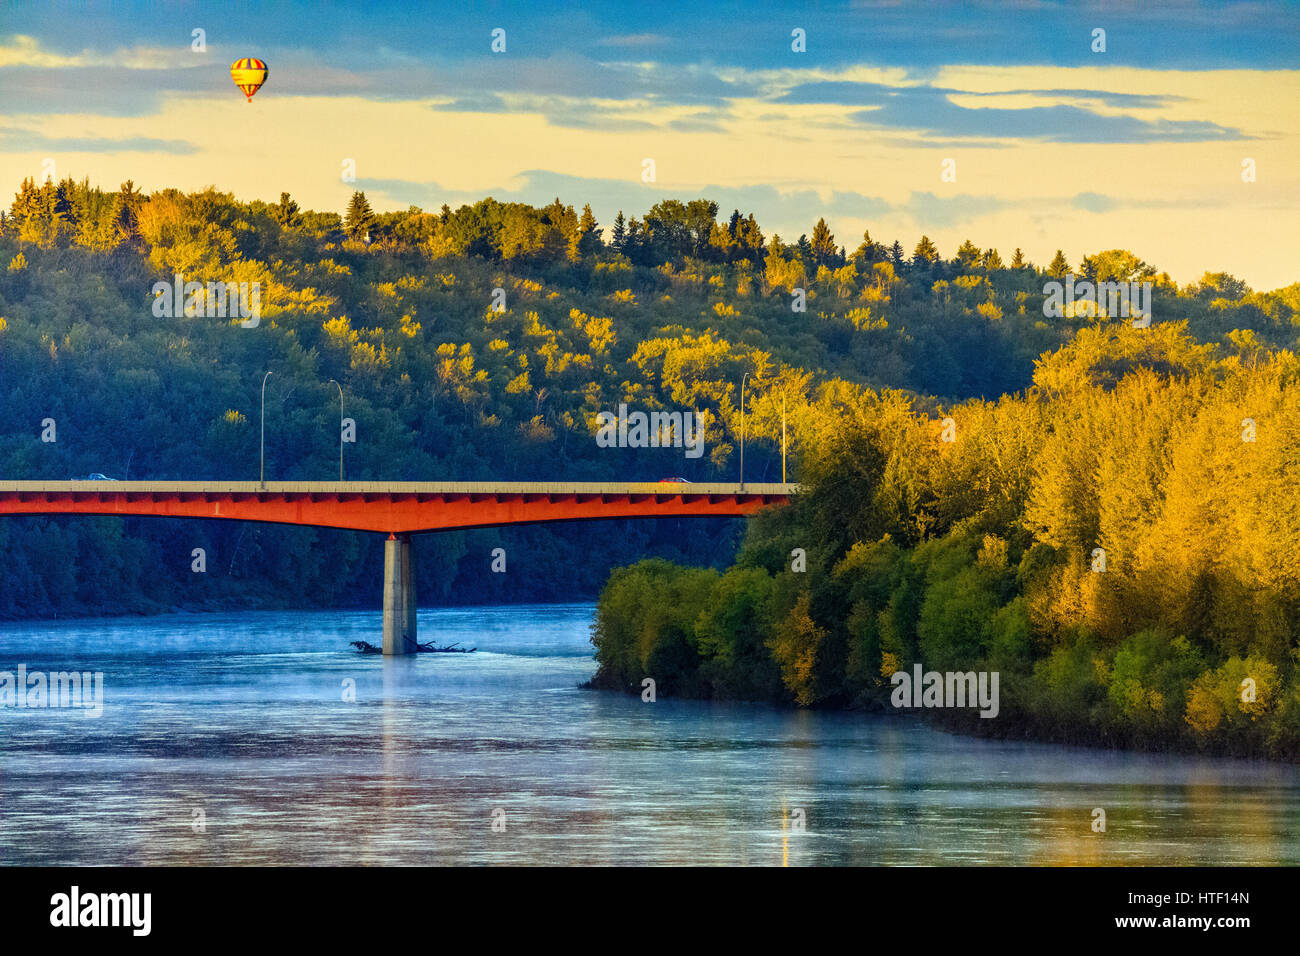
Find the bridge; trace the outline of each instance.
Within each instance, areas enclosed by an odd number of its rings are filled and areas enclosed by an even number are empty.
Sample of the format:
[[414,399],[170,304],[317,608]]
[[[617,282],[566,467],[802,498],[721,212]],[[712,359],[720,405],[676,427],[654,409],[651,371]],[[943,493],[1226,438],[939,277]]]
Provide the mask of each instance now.
[[268,522],[386,533],[383,597],[383,651],[391,655],[410,653],[416,642],[416,596],[411,535],[422,532],[544,522],[697,516],[737,516],[786,501],[799,489],[795,484],[591,483],[559,482],[307,482],[87,481],[0,481],[0,516],[75,514],[84,515],[177,517]]

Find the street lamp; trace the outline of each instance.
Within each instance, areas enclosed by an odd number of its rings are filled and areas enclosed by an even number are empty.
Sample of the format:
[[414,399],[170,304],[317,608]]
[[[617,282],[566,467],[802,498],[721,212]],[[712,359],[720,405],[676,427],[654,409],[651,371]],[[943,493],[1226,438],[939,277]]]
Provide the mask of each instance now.
[[786,484],[786,396],[784,392],[782,394],[782,483]]
[[339,466],[339,480],[341,483],[344,479],[343,450],[343,421],[344,409],[343,402],[344,400],[341,386],[335,379],[328,380],[338,387],[340,398],[340,443]]
[[744,407],[745,387],[748,371],[742,377],[741,393],[740,400],[741,426],[740,469],[740,489],[743,490],[744,480],[744,455],[745,433],[745,416]]
[[267,380],[273,373],[269,370],[264,377],[261,392],[261,435],[260,458],[259,483],[264,485],[264,452],[265,430],[265,389]]

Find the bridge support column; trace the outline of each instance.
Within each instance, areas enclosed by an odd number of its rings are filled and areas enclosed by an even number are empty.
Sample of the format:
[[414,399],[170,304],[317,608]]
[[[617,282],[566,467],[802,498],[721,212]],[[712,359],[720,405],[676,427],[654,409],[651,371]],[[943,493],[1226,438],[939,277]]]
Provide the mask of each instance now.
[[383,654],[388,655],[399,655],[413,652],[417,636],[416,597],[414,570],[412,559],[412,544],[409,534],[391,535],[385,542],[385,563],[383,593]]

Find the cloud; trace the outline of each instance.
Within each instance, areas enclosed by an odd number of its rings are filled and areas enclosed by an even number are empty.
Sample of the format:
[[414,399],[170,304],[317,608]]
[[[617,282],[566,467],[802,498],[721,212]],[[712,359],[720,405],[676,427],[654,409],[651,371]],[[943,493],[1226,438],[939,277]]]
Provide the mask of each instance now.
[[1090,192],[1076,194],[1072,201],[1072,205],[1081,210],[1097,213],[1104,213],[1112,211],[1116,205],[1112,198],[1101,194]]
[[998,97],[1021,96],[1059,100],[1080,100],[1094,102],[1116,109],[1156,108],[1187,100],[1181,96],[1162,94],[1137,94],[1094,89],[1018,88],[996,91],[972,91],[928,85],[896,86],[869,82],[826,80],[799,84],[776,98],[777,102],[797,104],[824,104],[854,106],[882,106],[898,95],[927,96]]
[[143,70],[128,66],[110,65],[56,67],[24,66],[0,66],[0,88],[6,91],[6,113],[10,115],[90,115],[119,117],[136,117],[157,114],[167,93],[215,93],[240,95],[228,76],[228,65],[201,64],[189,68],[165,71]]
[[1072,106],[1032,107],[1017,109],[988,108],[972,109],[958,106],[943,96],[908,96],[889,101],[881,107],[852,113],[852,118],[865,126],[916,130],[930,136],[959,137],[996,137],[1064,143],[1111,143],[1196,142],[1251,139],[1242,131],[1205,121],[1145,120],[1129,116],[1109,116]]
[[431,105],[431,109],[439,111],[481,113],[493,113],[508,112],[510,108],[499,94],[492,92],[482,91],[458,97],[451,102]]
[[1021,108],[961,106],[953,101],[953,96],[972,97],[1025,95],[1096,102],[1111,108],[1153,108],[1181,98],[1118,93],[1100,90],[1028,89],[970,93],[956,89],[926,85],[896,86],[867,82],[822,81],[797,85],[774,100],[780,104],[866,106],[848,114],[848,119],[865,126],[911,130],[932,137],[960,138],[965,137],[1019,139],[1049,142],[1104,143],[1197,142],[1251,139],[1243,131],[1207,121],[1147,119],[1131,115],[1110,115],[1068,104],[1026,106]]
[[0,128],[0,149],[15,152],[51,151],[68,153],[85,152],[106,153],[129,152],[148,152],[175,155],[186,155],[198,153],[199,149],[195,144],[180,140],[167,140],[145,137],[107,138],[85,137],[49,137],[33,130],[17,128]]
[[176,68],[193,62],[193,57],[174,46],[141,46],[104,51],[85,49],[74,54],[56,52],[47,47],[35,37],[18,34],[0,42],[0,68],[9,67],[71,68],[91,66],[122,66],[138,70],[159,70]]
[[661,34],[649,33],[639,33],[607,36],[596,41],[596,45],[611,47],[633,47],[660,46],[670,42],[670,38]]
[[922,229],[946,228],[993,214],[1019,204],[991,196],[963,194],[945,198],[928,192],[912,192],[906,202],[899,204],[898,208],[908,213]]

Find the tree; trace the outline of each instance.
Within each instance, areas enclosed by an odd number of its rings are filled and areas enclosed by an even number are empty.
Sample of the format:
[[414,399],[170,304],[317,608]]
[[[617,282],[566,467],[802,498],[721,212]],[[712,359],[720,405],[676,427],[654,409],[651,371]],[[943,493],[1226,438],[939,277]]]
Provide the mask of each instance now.
[[756,263],[762,257],[764,246],[764,238],[761,230],[753,214],[751,212],[739,227],[737,255]]
[[980,264],[982,268],[989,271],[1002,270],[1004,266],[997,249],[991,248],[983,253]]
[[1022,251],[1018,246],[1014,252],[1013,258],[1011,264],[1011,269],[1018,269],[1025,268],[1027,264]]
[[589,257],[597,254],[604,246],[601,236],[603,231],[599,229],[589,204],[585,204],[578,222],[578,252],[580,257]]
[[838,250],[834,238],[824,218],[819,218],[815,226],[811,242],[811,256],[814,264],[818,266],[825,265],[830,266],[835,264],[838,257]]
[[968,239],[961,244],[957,250],[954,262],[960,268],[968,271],[976,267],[980,258],[980,249]]
[[717,203],[706,199],[697,199],[686,203],[676,200],[665,200],[655,204],[644,216],[645,236],[654,257],[660,262],[675,260],[688,255],[702,258],[706,256],[718,209]]
[[1058,249],[1054,257],[1048,267],[1048,275],[1058,279],[1064,279],[1070,271],[1068,262],[1062,250]]
[[10,224],[13,229],[20,230],[29,218],[39,214],[39,195],[32,178],[28,177],[23,180],[10,208]]
[[73,202],[73,197],[76,187],[74,182],[69,178],[57,184],[53,212],[59,224],[60,232],[70,232],[75,231],[78,221]]
[[354,240],[363,240],[369,233],[375,222],[375,217],[363,191],[354,191],[348,206],[344,221],[345,229],[349,237]]
[[627,227],[623,211],[619,210],[612,228],[610,245],[619,252],[623,252],[627,237]]
[[1225,272],[1205,272],[1196,287],[1196,294],[1198,298],[1211,300],[1220,298],[1236,301],[1241,299],[1250,293],[1250,288],[1245,282],[1236,278]]
[[806,234],[801,234],[795,245],[795,253],[798,258],[806,267],[812,264],[812,245]]
[[283,228],[290,229],[300,227],[302,220],[298,204],[292,200],[288,192],[281,192],[279,203],[270,207],[273,219]]
[[122,184],[119,191],[115,196],[111,217],[116,241],[121,245],[134,246],[139,243],[138,214],[143,201],[141,193],[134,188],[133,181],[129,180]]
[[888,253],[883,247],[872,240],[869,230],[864,230],[862,242],[850,258],[856,263],[864,265],[869,265],[879,261],[883,261],[888,258]]
[[636,217],[632,217],[628,223],[627,233],[621,251],[634,262],[640,264],[645,264],[646,257],[646,235],[642,224]]
[[915,248],[912,259],[914,265],[926,267],[939,263],[940,258],[938,251],[934,244],[927,236],[923,235]]
[[1080,268],[1081,275],[1093,282],[1131,282],[1155,276],[1157,270],[1144,262],[1130,251],[1116,249],[1100,252],[1091,257],[1084,256]]

